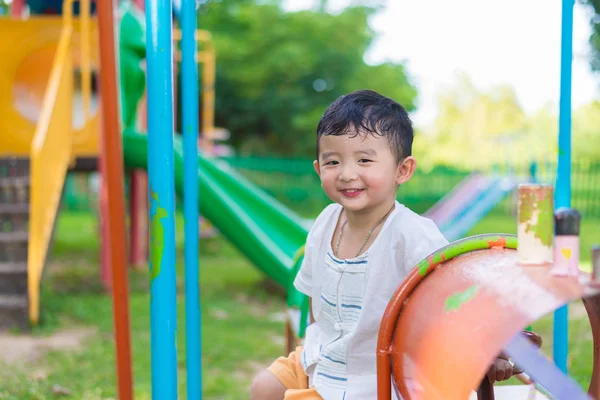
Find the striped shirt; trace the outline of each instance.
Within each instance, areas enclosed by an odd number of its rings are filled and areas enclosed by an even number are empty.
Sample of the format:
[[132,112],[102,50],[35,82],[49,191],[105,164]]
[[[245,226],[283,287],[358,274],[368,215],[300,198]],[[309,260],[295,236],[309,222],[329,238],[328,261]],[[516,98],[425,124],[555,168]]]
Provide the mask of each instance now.
[[397,202],[395,208],[385,222],[380,232],[368,250],[358,257],[344,260],[336,258],[331,247],[331,241],[342,207],[338,204],[330,204],[317,218],[308,235],[303,263],[293,285],[301,292],[312,298],[312,311],[316,321],[307,328],[301,363],[309,378],[309,384],[326,400],[353,400],[376,399],[376,345],[379,327],[385,309],[393,293],[414,266],[430,254],[448,243],[432,221],[422,217]]

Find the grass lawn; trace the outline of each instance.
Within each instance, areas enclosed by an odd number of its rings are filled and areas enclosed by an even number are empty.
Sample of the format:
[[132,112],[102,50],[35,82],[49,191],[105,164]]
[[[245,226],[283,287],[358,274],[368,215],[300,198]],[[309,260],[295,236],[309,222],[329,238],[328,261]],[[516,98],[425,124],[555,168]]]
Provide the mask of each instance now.
[[[76,327],[91,327],[95,329],[77,349],[44,352],[41,357],[32,361],[23,360],[0,368],[0,399],[54,399],[66,390],[74,399],[103,399],[116,398],[112,308],[111,298],[101,291],[98,274],[98,241],[97,224],[93,215],[63,213],[59,221],[55,242],[42,285],[41,325],[34,329],[33,336],[40,341],[55,333]],[[246,399],[248,386],[254,373],[284,351],[282,313],[285,301],[282,294],[267,284],[263,275],[227,242],[220,238],[201,241],[201,285],[203,324],[203,382],[205,399]],[[130,310],[136,399],[151,399],[148,277],[145,269],[130,272]],[[576,305],[572,307],[570,331],[570,372],[581,384],[587,384],[592,370],[591,347],[591,332],[581,308]],[[178,350],[180,398],[185,398],[185,372],[184,303],[181,295],[178,304],[179,325]],[[497,232],[515,233],[514,220],[505,217],[489,216],[478,224],[470,233]],[[592,237],[600,239],[600,225],[595,221],[585,221],[582,230],[582,258],[588,262]],[[544,337],[547,354],[551,354],[552,325],[550,316],[534,324],[534,330]],[[178,261],[183,259],[182,219],[178,215]],[[183,293],[182,265],[178,265],[178,292]]]
[[[116,398],[112,305],[111,297],[101,292],[98,273],[98,247],[96,222],[92,216],[67,214],[62,213],[56,235],[55,245],[43,284],[41,314],[43,318],[33,335],[43,338],[57,330],[77,326],[95,326],[98,330],[78,351],[52,351],[34,363],[24,363],[0,369],[0,399],[52,399],[57,385],[68,390],[74,399],[103,399]],[[243,256],[222,239],[211,239],[201,242],[201,280],[203,324],[203,382],[205,399],[241,399],[247,397],[247,387],[254,373],[272,357],[281,353],[284,347],[282,315],[284,299],[280,293],[270,293],[265,289],[263,276],[245,260]],[[148,281],[147,272],[134,270],[130,275],[130,311],[136,399],[151,399],[149,308]],[[181,296],[178,305],[178,362],[182,371],[179,375],[180,398],[185,398],[185,347],[184,302]],[[183,246],[182,233],[178,231],[178,259],[183,260]],[[178,292],[183,293],[183,272],[180,264],[178,270]],[[177,223],[183,225],[179,217]]]

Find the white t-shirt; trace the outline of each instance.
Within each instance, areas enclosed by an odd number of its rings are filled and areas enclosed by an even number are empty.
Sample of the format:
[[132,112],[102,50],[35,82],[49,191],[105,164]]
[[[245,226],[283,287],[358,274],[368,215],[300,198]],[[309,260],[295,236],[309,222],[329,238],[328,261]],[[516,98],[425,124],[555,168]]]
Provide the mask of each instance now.
[[394,292],[415,265],[433,252],[449,244],[432,221],[417,214],[397,202],[395,208],[385,222],[380,232],[368,250],[358,257],[344,260],[334,257],[331,241],[342,207],[338,204],[332,204],[325,208],[317,218],[308,235],[303,263],[294,282],[296,289],[312,298],[312,311],[316,322],[307,327],[301,363],[309,378],[309,384],[314,387],[324,400],[355,400],[376,399],[376,344],[382,316]]

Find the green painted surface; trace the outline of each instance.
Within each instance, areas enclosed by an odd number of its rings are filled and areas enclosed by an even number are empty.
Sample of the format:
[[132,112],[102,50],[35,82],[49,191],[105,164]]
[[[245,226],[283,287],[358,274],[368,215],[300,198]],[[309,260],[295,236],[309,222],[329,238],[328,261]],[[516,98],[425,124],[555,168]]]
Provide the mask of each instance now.
[[164,219],[168,216],[166,209],[160,206],[160,202],[157,193],[151,189],[151,202],[150,207],[153,211],[150,221],[151,226],[150,233],[150,274],[151,282],[159,275],[161,268],[164,251],[164,227],[162,221]]
[[491,247],[504,247],[512,249],[517,249],[517,239],[516,235],[488,234],[484,235],[479,235],[470,237],[453,242],[449,244],[445,247],[437,251],[422,261],[416,266],[420,275],[425,276],[436,267],[446,261],[463,254],[476,250],[487,249]]
[[462,292],[458,292],[449,296],[446,300],[444,310],[447,312],[458,311],[463,305],[469,301],[474,298],[478,290],[479,289],[477,285],[474,285]]
[[[519,200],[520,204],[519,211],[518,220],[520,224],[524,224],[526,232],[531,233],[540,240],[543,245],[550,247],[553,241],[553,221],[554,219],[551,192],[549,192],[550,196],[547,196],[545,192],[540,189],[535,191],[526,191],[519,194],[520,198]],[[533,217],[537,212],[537,220],[534,224]]]
[[554,228],[554,219],[552,203],[550,200],[548,200],[542,203],[538,203],[539,212],[538,217],[538,222],[533,230],[536,237],[538,237],[544,245],[549,247],[552,246],[554,238],[553,232]]

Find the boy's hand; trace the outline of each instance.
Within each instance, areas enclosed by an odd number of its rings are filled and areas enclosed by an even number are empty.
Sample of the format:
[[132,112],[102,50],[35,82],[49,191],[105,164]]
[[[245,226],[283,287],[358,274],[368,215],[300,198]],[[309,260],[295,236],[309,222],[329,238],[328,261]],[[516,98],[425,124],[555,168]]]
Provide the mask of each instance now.
[[508,360],[508,357],[502,354],[495,359],[493,363],[488,370],[486,375],[489,381],[493,384],[497,381],[502,381],[507,380],[514,375],[522,372],[521,370],[511,364]]
[[[488,370],[486,375],[491,384],[493,384],[497,381],[502,381],[507,380],[512,376],[521,374],[525,371],[520,367],[509,362],[509,357],[502,353],[500,353]],[[542,344],[542,340],[540,336],[531,331],[523,331],[522,333],[538,348],[540,348]]]

